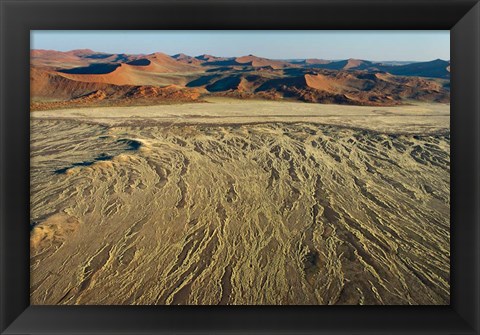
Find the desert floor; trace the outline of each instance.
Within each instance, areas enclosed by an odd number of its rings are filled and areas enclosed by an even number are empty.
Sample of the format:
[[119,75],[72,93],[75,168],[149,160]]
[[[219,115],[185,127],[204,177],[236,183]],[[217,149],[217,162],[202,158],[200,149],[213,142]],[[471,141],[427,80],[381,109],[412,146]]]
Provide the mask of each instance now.
[[280,102],[217,99],[206,103],[163,106],[94,108],[33,112],[31,116],[31,304],[431,304],[450,304],[450,161],[449,104],[421,104],[398,107],[361,107]]

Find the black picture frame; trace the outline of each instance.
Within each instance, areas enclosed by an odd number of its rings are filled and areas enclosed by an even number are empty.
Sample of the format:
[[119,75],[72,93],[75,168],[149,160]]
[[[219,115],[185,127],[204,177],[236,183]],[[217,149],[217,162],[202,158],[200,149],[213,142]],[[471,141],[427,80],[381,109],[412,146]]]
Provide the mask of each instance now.
[[[201,1],[183,0],[143,1],[0,0],[1,45],[0,168],[1,251],[0,334],[78,334],[215,333],[384,334],[479,334],[480,279],[479,274],[479,250],[480,74],[480,4],[473,0],[387,0],[319,0]],[[311,307],[289,306],[71,306],[29,306],[29,70],[30,30],[37,29],[338,29],[446,29],[451,31],[451,256],[451,306],[364,306],[315,306]]]

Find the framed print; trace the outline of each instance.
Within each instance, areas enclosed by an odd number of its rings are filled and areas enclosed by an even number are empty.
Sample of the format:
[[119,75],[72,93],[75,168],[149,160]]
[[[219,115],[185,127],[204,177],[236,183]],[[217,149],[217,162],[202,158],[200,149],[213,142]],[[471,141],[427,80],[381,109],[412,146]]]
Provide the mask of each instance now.
[[[31,30],[31,131],[30,190],[31,194],[30,303],[34,305],[448,305],[450,301],[450,150],[449,31],[203,31],[57,31]],[[369,47],[372,54],[359,59],[331,60],[300,57],[309,53],[333,51],[353,53],[375,39],[380,48]],[[122,53],[106,53],[84,48],[58,52],[68,40],[121,48]],[[432,60],[381,62],[370,57]],[[130,52],[125,49],[125,41],[147,43]],[[165,52],[144,52],[141,48],[161,46]],[[285,44],[294,46],[295,54],[280,53]],[[403,57],[410,45],[422,45]],[[270,59],[253,54],[270,53]],[[255,50],[260,40],[265,47]],[[195,42],[196,50],[187,49]]]
[[144,2],[2,1],[2,137],[1,202],[2,226],[1,334],[54,333],[396,333],[478,334],[478,250],[479,62],[480,6],[476,1],[374,2],[322,2],[148,1]]

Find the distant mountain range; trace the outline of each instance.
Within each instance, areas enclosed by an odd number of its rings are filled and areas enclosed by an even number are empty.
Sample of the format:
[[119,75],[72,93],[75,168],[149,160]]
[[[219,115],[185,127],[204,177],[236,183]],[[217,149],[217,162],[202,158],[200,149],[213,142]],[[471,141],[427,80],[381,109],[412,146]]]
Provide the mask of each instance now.
[[101,53],[86,49],[64,52],[49,50],[31,50],[31,92],[34,108],[51,107],[97,103],[113,104],[138,102],[149,103],[188,101],[199,101],[205,96],[225,96],[239,98],[288,99],[308,102],[362,105],[392,105],[404,103],[411,100],[449,102],[450,62],[439,59],[427,62],[374,62],[366,60],[352,59],[330,61],[321,59],[274,60],[250,55],[238,57],[219,57],[211,55],[190,56],[185,54],[168,55],[160,53],[134,55]]

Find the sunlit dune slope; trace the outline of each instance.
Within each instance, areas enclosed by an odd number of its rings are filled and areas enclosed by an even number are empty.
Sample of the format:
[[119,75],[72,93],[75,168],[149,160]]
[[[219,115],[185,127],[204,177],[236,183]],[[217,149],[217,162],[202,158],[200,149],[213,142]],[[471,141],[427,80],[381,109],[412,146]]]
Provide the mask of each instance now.
[[90,66],[85,68],[80,69],[67,70],[59,73],[63,76],[72,80],[87,82],[98,82],[119,85],[141,85],[156,84],[160,85],[165,83],[162,78],[158,78],[159,74],[171,73],[194,72],[203,72],[202,68],[197,66],[180,62],[164,54],[158,53],[147,56],[146,58],[141,58],[125,63],[116,64],[112,66],[108,64],[102,64],[106,69],[101,74]]
[[[100,53],[89,50],[74,50],[66,52],[47,50],[31,50],[32,78],[38,76],[38,72],[48,72],[51,76],[60,77],[76,82],[89,84],[75,84],[58,87],[58,82],[50,80],[51,87],[45,86],[39,87],[35,80],[32,81],[32,100],[35,108],[44,109],[52,108],[49,104],[41,104],[46,99],[63,100],[67,105],[70,98],[79,98],[78,86],[83,87],[83,95],[97,94],[95,84],[104,84],[120,86],[152,86],[158,89],[174,85],[180,88],[196,87],[205,96],[220,96],[246,99],[293,100],[314,103],[380,106],[406,104],[412,101],[441,102],[446,103],[450,100],[449,69],[449,62],[441,60],[395,65],[391,65],[356,59],[329,61],[318,59],[290,60],[277,60],[250,55],[238,57],[219,57],[208,55],[193,57],[185,54],[167,55],[159,52],[146,55],[136,55]],[[121,105],[121,95],[114,96],[107,93],[104,100],[112,105]],[[159,99],[155,99],[149,103],[157,103]],[[90,105],[94,105],[95,101],[89,100]],[[149,98],[144,98],[146,104]]]

